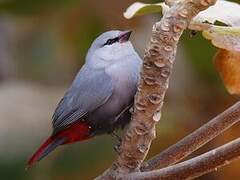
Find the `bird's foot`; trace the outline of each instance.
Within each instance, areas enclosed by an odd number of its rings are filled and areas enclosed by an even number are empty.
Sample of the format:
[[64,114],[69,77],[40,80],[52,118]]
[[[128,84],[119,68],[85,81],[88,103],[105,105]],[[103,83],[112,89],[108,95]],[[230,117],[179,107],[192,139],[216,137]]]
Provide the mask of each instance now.
[[120,147],[122,140],[122,138],[114,131],[113,130],[112,135],[113,137],[117,139],[117,143],[114,147],[115,153],[116,151],[119,155],[120,151]]
[[122,138],[114,131],[113,130],[112,135],[113,137],[117,139],[118,144],[121,144],[122,140]]
[[119,156],[120,154],[120,144],[118,144],[114,146],[114,150]]

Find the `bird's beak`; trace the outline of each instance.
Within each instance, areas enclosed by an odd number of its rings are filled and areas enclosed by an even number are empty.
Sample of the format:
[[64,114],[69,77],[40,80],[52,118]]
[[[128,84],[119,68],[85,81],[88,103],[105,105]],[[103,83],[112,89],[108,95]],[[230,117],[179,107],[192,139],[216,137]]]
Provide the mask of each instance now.
[[119,42],[122,43],[127,42],[129,39],[132,32],[133,31],[122,31],[124,32],[120,33],[119,38]]

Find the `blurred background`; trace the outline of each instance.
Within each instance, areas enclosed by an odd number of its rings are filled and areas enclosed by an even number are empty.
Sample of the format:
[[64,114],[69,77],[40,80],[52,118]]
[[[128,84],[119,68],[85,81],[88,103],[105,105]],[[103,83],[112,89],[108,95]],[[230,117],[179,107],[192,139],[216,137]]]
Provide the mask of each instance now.
[[[149,41],[152,25],[161,18],[157,14],[126,20],[122,14],[125,10],[134,0],[113,1],[107,0],[98,1],[94,0],[20,0],[0,0],[0,7],[0,178],[11,180],[63,180],[92,179],[109,167],[116,156],[113,148],[117,141],[110,136],[100,136],[85,142],[58,148],[45,159],[29,171],[25,171],[25,162],[51,132],[51,117],[56,105],[70,84],[78,70],[84,62],[85,55],[92,41],[101,33],[111,29],[133,29],[132,42],[142,58],[146,46]],[[190,32],[185,32],[181,40],[178,51],[177,58],[163,110],[163,116],[157,128],[157,137],[153,143],[148,158],[173,144],[218,114],[238,100],[238,97],[229,95],[225,89],[221,80],[214,67],[212,58],[217,50],[208,41],[203,39],[200,32],[191,38]],[[223,180],[240,178],[240,161],[231,164],[199,179]],[[240,126],[236,126],[196,152],[196,155],[223,144],[239,135]],[[159,1],[144,0],[150,3]]]

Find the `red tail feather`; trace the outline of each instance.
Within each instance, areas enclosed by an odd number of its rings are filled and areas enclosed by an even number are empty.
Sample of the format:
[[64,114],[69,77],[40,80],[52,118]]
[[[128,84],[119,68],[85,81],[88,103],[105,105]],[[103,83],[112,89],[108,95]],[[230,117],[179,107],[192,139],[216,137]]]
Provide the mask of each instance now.
[[67,144],[79,141],[82,141],[89,138],[90,132],[90,127],[87,123],[83,122],[77,122],[68,128],[59,132],[55,135],[54,136],[50,136],[40,147],[29,160],[27,163],[27,169],[29,168],[38,161],[40,160],[47,155],[52,151],[58,146],[63,144]]

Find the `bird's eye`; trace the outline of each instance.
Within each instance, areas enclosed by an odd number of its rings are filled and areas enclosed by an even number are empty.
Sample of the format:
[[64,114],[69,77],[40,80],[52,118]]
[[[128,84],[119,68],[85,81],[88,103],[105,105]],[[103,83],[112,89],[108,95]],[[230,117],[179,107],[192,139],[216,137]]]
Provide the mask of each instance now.
[[118,37],[113,39],[109,39],[105,42],[104,47],[106,45],[110,45],[114,43],[119,41],[119,38]]
[[111,45],[112,43],[112,39],[108,39],[104,45]]

